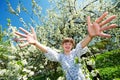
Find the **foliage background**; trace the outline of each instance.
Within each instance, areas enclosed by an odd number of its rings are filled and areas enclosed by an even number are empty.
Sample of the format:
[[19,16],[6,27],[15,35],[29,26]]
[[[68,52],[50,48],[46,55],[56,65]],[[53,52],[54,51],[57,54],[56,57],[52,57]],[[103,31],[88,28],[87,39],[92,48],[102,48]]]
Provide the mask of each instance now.
[[[57,44],[61,44],[61,40],[65,37],[72,37],[76,42],[77,43],[83,39],[87,33],[86,26],[87,26],[86,22],[86,18],[89,14],[90,16],[93,21],[103,13],[103,12],[108,11],[109,15],[107,16],[114,15],[112,14],[117,15],[117,19],[111,22],[111,23],[115,23],[119,26],[117,28],[112,30],[106,31],[106,33],[110,33],[113,37],[109,39],[105,39],[97,37],[93,39],[91,43],[88,45],[89,47],[90,52],[84,56],[86,56],[86,57],[84,61],[89,60],[93,57],[95,58],[93,58],[96,62],[94,69],[100,70],[99,71],[100,77],[104,80],[111,80],[120,78],[119,76],[120,70],[119,72],[120,66],[119,60],[120,59],[115,57],[119,55],[120,51],[120,4],[119,0],[87,0],[80,3],[80,1],[78,0],[49,0],[50,4],[51,2],[50,8],[47,9],[47,15],[41,15],[42,7],[38,4],[37,0],[31,0],[31,5],[32,9],[31,10],[32,14],[29,14],[29,12],[25,6],[21,3],[23,2],[18,2],[18,4],[15,9],[12,6],[10,2],[6,1],[7,6],[8,4],[8,10],[13,16],[18,18],[21,24],[22,22],[23,27],[29,31],[30,31],[30,26],[32,26],[35,28],[37,35],[38,41],[42,44],[46,45],[54,49],[59,52],[63,50],[62,49],[60,45]],[[34,46],[30,45],[26,47],[21,49],[19,46],[20,43],[13,41],[13,38],[15,38],[14,32],[18,30],[17,26],[15,26],[11,24],[12,20],[8,18],[6,23],[8,27],[7,29],[3,30],[1,25],[0,30],[0,78],[6,80],[21,80],[19,79],[28,80],[58,80],[56,79],[64,80],[64,74],[62,71],[59,63],[48,61],[45,57],[40,50],[36,49]],[[23,17],[21,17],[22,12],[23,13],[30,16],[29,21],[30,19],[30,22],[26,22]]]

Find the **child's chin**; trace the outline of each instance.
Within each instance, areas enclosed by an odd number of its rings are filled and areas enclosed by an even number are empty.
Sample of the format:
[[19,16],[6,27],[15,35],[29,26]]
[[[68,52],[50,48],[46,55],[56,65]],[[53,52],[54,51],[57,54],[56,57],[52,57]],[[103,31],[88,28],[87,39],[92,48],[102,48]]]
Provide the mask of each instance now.
[[71,50],[66,50],[68,52]]

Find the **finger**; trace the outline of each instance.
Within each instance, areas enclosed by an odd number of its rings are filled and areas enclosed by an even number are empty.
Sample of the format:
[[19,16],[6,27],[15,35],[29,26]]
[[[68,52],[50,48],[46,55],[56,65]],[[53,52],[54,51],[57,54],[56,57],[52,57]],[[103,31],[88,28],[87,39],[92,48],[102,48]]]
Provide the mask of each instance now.
[[99,23],[103,20],[103,17],[104,19],[106,15],[107,17],[108,12],[103,13],[95,22],[98,23]]
[[35,40],[37,40],[36,33],[33,27],[31,27],[32,34],[34,35]]
[[103,33],[102,33],[98,35],[101,37],[108,38],[112,37],[111,36],[111,35]]
[[26,34],[31,34],[29,32],[21,27],[19,29],[22,31]]
[[18,41],[26,41],[28,39],[26,38],[20,38],[22,39],[18,39]]
[[16,42],[22,42],[28,40],[26,38],[22,38],[20,39],[16,38],[12,39]]
[[86,27],[88,27],[88,31],[89,31],[91,27],[91,23],[90,16],[87,17],[87,22],[88,26]]
[[100,30],[102,31],[112,29],[112,28],[116,28],[118,26],[115,24],[111,24],[111,25],[106,27],[102,27]]
[[22,37],[26,37],[28,36],[19,32],[16,32],[14,33]]
[[87,23],[89,27],[91,26],[91,22],[90,17],[89,15],[87,18]]
[[102,26],[108,23],[117,17],[114,15],[110,17],[104,21],[99,24],[101,26]]
[[25,43],[20,45],[21,49],[22,48],[26,46],[30,44],[27,42]]

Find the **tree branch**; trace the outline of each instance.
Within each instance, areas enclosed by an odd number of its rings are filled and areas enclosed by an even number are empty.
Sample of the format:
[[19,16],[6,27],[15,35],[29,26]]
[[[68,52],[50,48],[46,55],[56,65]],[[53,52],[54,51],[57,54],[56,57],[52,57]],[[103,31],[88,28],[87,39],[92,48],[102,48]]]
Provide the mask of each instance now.
[[84,7],[83,8],[84,11],[85,9],[86,8],[93,3],[99,0],[95,0],[89,3]]

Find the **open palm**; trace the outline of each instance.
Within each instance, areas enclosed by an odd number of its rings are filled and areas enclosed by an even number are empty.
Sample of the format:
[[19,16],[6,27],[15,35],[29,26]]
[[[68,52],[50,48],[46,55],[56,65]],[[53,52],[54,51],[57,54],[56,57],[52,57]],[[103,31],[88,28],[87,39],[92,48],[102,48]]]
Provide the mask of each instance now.
[[108,13],[106,12],[98,18],[95,22],[91,23],[90,18],[90,16],[87,17],[88,31],[90,37],[100,36],[103,37],[109,37],[107,38],[112,37],[108,34],[103,33],[104,30],[108,30],[116,27],[117,25],[116,24],[112,24],[108,26],[103,27],[103,26],[111,21],[117,17],[114,15],[103,21],[102,20],[106,17]]
[[31,29],[32,33],[31,33],[20,27],[20,30],[24,32],[26,34],[19,33],[21,32],[15,32],[15,34],[16,34],[22,37],[22,38],[16,40],[19,41],[25,41],[27,42],[19,46],[22,47],[26,46],[30,44],[34,44],[37,40],[36,34],[32,26]]

